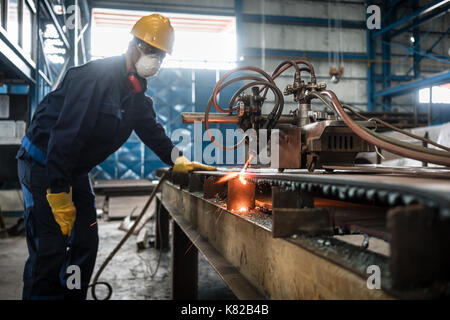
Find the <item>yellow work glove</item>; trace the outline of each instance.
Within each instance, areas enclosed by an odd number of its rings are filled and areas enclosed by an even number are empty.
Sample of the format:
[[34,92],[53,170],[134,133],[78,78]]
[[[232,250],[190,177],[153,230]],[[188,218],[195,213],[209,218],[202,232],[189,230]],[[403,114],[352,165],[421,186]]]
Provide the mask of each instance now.
[[186,173],[190,171],[211,171],[216,170],[216,167],[202,164],[197,162],[192,162],[188,160],[185,156],[181,156],[176,159],[176,160],[173,167],[173,172],[177,172]]
[[72,200],[72,189],[71,187],[69,193],[64,192],[56,193],[51,193],[49,189],[47,191],[47,200],[51,208],[53,215],[61,230],[63,235],[70,236],[76,217],[76,209]]

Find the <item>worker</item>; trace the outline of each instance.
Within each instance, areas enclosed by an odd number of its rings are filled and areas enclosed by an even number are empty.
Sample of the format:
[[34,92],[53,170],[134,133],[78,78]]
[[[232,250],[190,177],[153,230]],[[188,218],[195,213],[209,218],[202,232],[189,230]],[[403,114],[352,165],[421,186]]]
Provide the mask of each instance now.
[[120,56],[96,60],[68,70],[63,80],[55,90],[46,95],[38,105],[18,153],[18,172],[24,196],[25,208],[24,217],[29,255],[25,265],[23,277],[23,299],[85,299],[89,283],[95,264],[98,246],[98,227],[96,218],[95,197],[88,176],[89,171],[102,162],[125,142],[134,130],[142,141],[164,162],[170,166],[175,164],[174,171],[186,172],[197,168],[210,169],[215,168],[191,162],[180,153],[167,136],[163,127],[157,122],[152,100],[144,94],[147,87],[146,78],[156,75],[166,54],[172,54],[174,39],[174,31],[168,18],[158,14],[141,17],[132,28],[133,38],[130,42],[126,53]]

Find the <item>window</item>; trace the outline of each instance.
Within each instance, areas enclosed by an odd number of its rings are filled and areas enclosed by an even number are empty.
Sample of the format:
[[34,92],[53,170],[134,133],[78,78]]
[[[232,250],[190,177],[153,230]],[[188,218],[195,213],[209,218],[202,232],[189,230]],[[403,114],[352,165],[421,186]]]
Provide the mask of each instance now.
[[[175,40],[173,54],[166,56],[162,67],[185,68],[222,69],[230,69],[236,66],[236,37],[235,18],[230,16],[219,16],[184,14],[161,13],[169,18],[175,31]],[[94,8],[92,16],[91,43],[92,58],[98,58],[123,54],[127,49],[128,44],[131,39],[130,31],[135,22],[142,16],[151,14],[151,12],[134,11]]]
[[[432,103],[439,103],[450,104],[450,82],[449,84],[445,84],[440,86],[433,86],[432,89]],[[419,90],[419,103],[430,103],[430,88],[424,88]]]
[[18,13],[18,0],[8,0],[8,4],[7,9],[8,7],[7,18],[7,29],[9,36],[9,40],[17,45],[18,41],[19,32]]
[[43,50],[45,55],[50,62],[56,64],[63,64],[65,60],[63,56],[67,53],[63,43],[60,39],[57,31],[55,27],[52,23],[47,23],[45,27],[43,34],[43,41],[44,39]]
[[23,11],[22,38],[22,47],[24,51],[25,54],[31,57],[32,49],[32,43],[33,39],[32,35],[33,29],[33,15],[31,10],[26,2],[27,1],[24,1],[23,7]]

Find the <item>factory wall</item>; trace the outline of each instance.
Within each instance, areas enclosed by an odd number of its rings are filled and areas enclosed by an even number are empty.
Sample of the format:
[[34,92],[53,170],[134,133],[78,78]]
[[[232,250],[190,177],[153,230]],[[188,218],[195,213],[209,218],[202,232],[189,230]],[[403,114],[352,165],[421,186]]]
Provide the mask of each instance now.
[[[247,48],[262,48],[268,50],[273,49],[324,52],[326,57],[322,58],[308,58],[313,64],[319,81],[327,82],[328,87],[336,92],[342,101],[359,108],[365,111],[367,98],[366,83],[366,73],[367,63],[362,61],[345,59],[342,64],[344,71],[343,77],[337,84],[330,81],[329,70],[331,65],[339,64],[334,62],[333,55],[343,52],[366,54],[366,29],[345,28],[333,25],[325,26],[283,25],[277,24],[249,22],[244,21],[241,44]],[[305,18],[322,18],[326,17],[339,20],[361,21],[365,20],[365,8],[364,4],[330,3],[326,1],[307,1],[243,0],[243,14],[253,14],[304,17]],[[262,55],[257,56],[253,55],[244,56],[244,64],[256,65],[271,73],[278,64],[287,58],[267,55],[263,51]],[[282,90],[287,84],[292,82],[292,72],[287,72],[289,76],[276,80]],[[296,106],[291,97],[287,97],[285,103],[285,112],[289,112]],[[323,108],[322,104],[317,104],[317,108]]]

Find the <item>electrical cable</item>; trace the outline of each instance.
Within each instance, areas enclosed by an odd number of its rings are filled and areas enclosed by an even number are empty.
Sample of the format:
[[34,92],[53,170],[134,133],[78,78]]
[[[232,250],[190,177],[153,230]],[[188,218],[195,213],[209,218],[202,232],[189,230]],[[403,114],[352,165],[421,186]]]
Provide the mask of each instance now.
[[121,240],[111,252],[102,264],[95,275],[92,282],[88,287],[91,287],[91,293],[94,300],[99,300],[96,295],[95,291],[96,285],[104,285],[108,288],[108,293],[106,297],[101,300],[106,300],[110,299],[113,290],[110,284],[106,282],[99,282],[98,280],[101,274],[105,268],[111,260],[120,249],[126,241],[133,233],[135,229],[147,210],[150,204],[154,199],[159,188],[169,175],[170,169],[169,171],[164,172],[155,188],[153,190],[147,201],[142,209],[140,213],[135,220],[133,224]]
[[[138,252],[137,251],[137,256],[145,263],[147,267],[150,271],[150,278],[153,278],[157,273],[159,269],[161,259],[162,255],[162,245],[159,245],[159,250],[157,262],[154,272],[149,264],[145,259],[140,256]],[[157,218],[155,222],[157,226],[157,230],[156,231],[158,234],[158,238],[162,240],[162,236],[161,225],[158,221],[160,221],[161,203],[162,205],[163,199],[163,193],[161,193],[161,198],[158,204],[157,213],[156,211]]]

